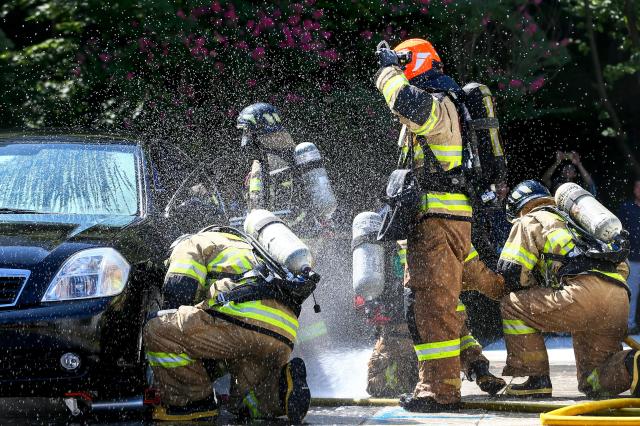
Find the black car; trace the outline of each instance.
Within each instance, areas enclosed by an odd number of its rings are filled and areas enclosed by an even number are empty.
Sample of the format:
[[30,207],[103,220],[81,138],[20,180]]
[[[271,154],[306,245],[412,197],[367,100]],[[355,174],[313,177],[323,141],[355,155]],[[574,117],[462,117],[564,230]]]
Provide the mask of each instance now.
[[219,183],[209,170],[194,163],[180,151],[165,143],[144,143],[121,137],[52,135],[45,136],[0,134],[0,397],[83,395],[98,402],[142,393],[145,386],[145,366],[141,331],[148,314],[159,310],[164,270],[163,264],[170,242],[182,233],[196,231],[207,224],[228,222],[217,187]]

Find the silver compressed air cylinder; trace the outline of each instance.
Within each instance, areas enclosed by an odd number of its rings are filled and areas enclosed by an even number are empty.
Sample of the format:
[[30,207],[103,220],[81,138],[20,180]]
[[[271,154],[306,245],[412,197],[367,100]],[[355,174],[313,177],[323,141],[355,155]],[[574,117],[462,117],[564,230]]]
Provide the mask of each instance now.
[[322,163],[322,157],[317,147],[313,143],[307,142],[296,145],[294,152],[294,161],[296,166],[301,172],[301,176],[304,184],[304,188],[315,214],[320,217],[330,218],[337,207],[337,202],[326,171]]
[[299,274],[313,268],[314,264],[312,255],[309,247],[302,242],[280,219],[268,210],[257,209],[251,211],[247,216],[244,223],[244,228],[245,232],[254,237],[277,261],[283,265],[290,271],[295,274]]
[[352,278],[353,288],[356,294],[365,298],[365,300],[371,300],[379,296],[383,291],[385,283],[385,253],[383,245],[377,239],[377,235],[382,223],[382,217],[378,213],[372,212],[362,212],[354,218],[352,226],[352,254],[353,258],[352,271]]
[[611,243],[616,236],[622,231],[622,225],[619,219],[588,192],[577,184],[569,182],[561,185],[556,191],[555,196],[556,203],[559,208],[569,214],[571,218],[595,237],[606,243]]

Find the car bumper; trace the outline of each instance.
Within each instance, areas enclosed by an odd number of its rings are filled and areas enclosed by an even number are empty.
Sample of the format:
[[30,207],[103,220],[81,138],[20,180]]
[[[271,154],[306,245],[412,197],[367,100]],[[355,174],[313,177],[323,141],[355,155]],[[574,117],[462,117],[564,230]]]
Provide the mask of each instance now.
[[[113,301],[112,297],[82,301],[62,302],[34,308],[0,311],[0,396],[59,396],[67,392],[102,389],[106,392],[115,385],[121,387],[118,393],[139,392],[142,367],[139,358],[133,360],[118,348],[136,346],[137,342],[119,342],[115,346],[112,341],[117,332],[112,331],[114,321],[110,321]],[[69,352],[80,357],[80,365],[74,370],[65,369],[61,363],[61,357]]]

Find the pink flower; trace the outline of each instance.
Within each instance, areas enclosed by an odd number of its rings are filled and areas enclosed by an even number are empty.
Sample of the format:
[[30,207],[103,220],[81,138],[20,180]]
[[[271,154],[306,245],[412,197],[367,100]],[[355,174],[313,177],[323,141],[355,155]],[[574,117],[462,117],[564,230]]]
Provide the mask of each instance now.
[[74,76],[79,77],[81,75],[81,71],[80,67],[76,67],[72,69],[71,72]]
[[237,47],[235,48],[245,50],[249,48],[249,46],[247,42],[245,41],[239,41],[235,43],[234,47]]
[[328,40],[331,36],[333,34],[329,31],[322,31],[321,34],[322,37]]
[[486,27],[489,24],[490,20],[490,15],[484,15],[481,22],[482,22],[482,25]]
[[214,1],[213,3],[212,1],[211,8],[210,6],[212,12],[217,13],[221,12],[222,10],[222,8],[219,2],[218,1]]
[[507,87],[506,86],[503,82],[499,82],[498,85],[499,90],[503,90]]
[[246,24],[247,29],[252,31],[255,26],[255,21],[253,20],[248,20]]
[[282,15],[282,13],[280,9],[277,8],[273,11],[272,16],[277,19],[278,18]]
[[251,55],[253,59],[257,61],[263,59],[266,53],[264,48],[262,47],[257,47],[252,53]]
[[421,0],[421,3],[426,5],[430,4],[430,0]]
[[194,42],[195,47],[197,48],[201,48],[205,45],[206,41],[207,40],[203,37],[198,37]]
[[254,79],[250,79],[246,81],[247,86],[252,87],[253,87],[257,85],[257,81]]
[[302,28],[299,26],[293,27],[291,31],[294,36],[300,36],[302,33]]
[[323,92],[327,93],[331,91],[332,89],[332,88],[331,84],[327,83],[323,83],[320,87],[320,90]]
[[274,20],[268,17],[264,17],[266,18],[261,19],[260,24],[258,24],[264,28],[272,28],[274,25]]
[[132,80],[135,76],[135,74],[134,73],[130,71],[131,72],[127,72],[126,77],[127,80]]
[[192,9],[190,14],[193,18],[197,19],[198,17],[207,13],[208,12],[208,8],[204,7],[199,7]]
[[523,86],[523,81],[519,79],[512,79],[509,84],[510,86],[514,88],[518,88]]
[[234,21],[238,19],[235,11],[236,10],[230,9],[224,13],[224,17],[229,20],[232,21]]
[[298,3],[292,3],[290,7],[296,14],[300,14],[303,12],[304,8],[304,7],[302,4]]
[[107,53],[100,53],[98,56],[99,60],[105,63],[109,62],[111,60],[111,56]]
[[339,55],[337,51],[334,49],[329,49],[319,53],[320,56],[330,61],[335,61],[339,59]]
[[367,30],[363,31],[360,34],[361,37],[367,40],[371,40],[373,34],[371,31]]
[[307,32],[304,32],[300,38],[300,42],[304,44],[306,44],[310,43],[313,39],[311,35]]
[[303,28],[308,31],[309,30],[312,28],[312,21],[308,19],[307,19],[303,21]]
[[542,2],[542,0],[533,0],[534,4],[536,5],[540,5]]
[[232,108],[227,110],[226,115],[229,118],[235,118],[237,116],[238,112],[238,111]]
[[539,77],[533,81],[529,86],[529,88],[531,92],[535,92],[539,90],[544,86],[545,82],[545,78],[543,77]]
[[565,38],[564,38],[559,42],[561,46],[566,47],[569,43],[569,39]]
[[319,10],[314,11],[312,15],[313,18],[317,20],[321,19],[323,17],[324,13],[325,12],[321,9],[317,9]]
[[284,41],[283,41],[279,43],[279,47],[284,48],[292,48],[296,45],[294,40],[291,36],[287,36]]
[[140,52],[146,52],[151,45],[152,44],[150,40],[144,37],[140,37],[138,41],[139,49]]
[[424,14],[428,14],[428,8],[426,7],[422,7],[420,10],[421,13]]
[[186,18],[186,14],[185,13],[182,9],[178,9],[177,13],[176,11],[176,16],[177,16],[182,19],[184,19]]
[[535,34],[538,30],[538,26],[534,23],[532,23],[528,25],[525,31],[531,36]]
[[300,20],[301,19],[299,15],[293,15],[295,16],[290,16],[287,21],[288,24],[292,26],[295,26],[299,24]]
[[223,63],[218,61],[214,63],[214,69],[219,72],[223,72],[225,67]]

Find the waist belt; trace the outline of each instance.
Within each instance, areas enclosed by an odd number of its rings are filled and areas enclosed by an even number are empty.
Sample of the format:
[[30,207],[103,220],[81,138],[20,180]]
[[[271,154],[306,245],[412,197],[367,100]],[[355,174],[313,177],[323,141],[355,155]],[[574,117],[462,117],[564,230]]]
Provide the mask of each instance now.
[[617,270],[617,265],[611,262],[591,258],[585,255],[579,255],[571,258],[566,256],[551,254],[544,254],[549,259],[563,263],[556,273],[559,281],[568,276],[574,276],[582,274],[588,274],[595,275],[610,283],[617,285],[625,289],[630,297],[630,289],[626,283],[611,275],[618,275]]
[[222,319],[230,323],[246,329],[260,333],[274,338],[284,343],[293,350],[294,342],[289,339],[285,336],[269,329],[245,322],[231,315],[229,315],[214,309],[206,309],[205,311],[212,316]]

